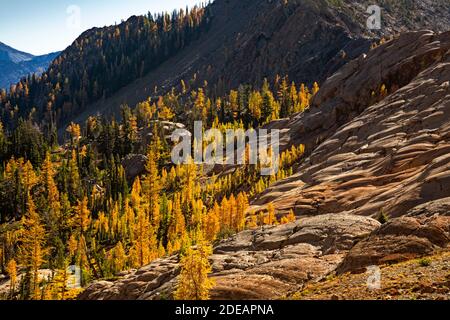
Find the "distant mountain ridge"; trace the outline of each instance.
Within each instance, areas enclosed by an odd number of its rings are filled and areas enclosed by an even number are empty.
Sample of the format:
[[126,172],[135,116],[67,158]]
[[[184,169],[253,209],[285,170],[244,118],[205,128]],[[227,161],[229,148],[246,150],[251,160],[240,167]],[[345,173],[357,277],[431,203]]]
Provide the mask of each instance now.
[[15,84],[23,77],[33,73],[42,73],[47,69],[49,65],[61,52],[56,52],[44,55],[37,56],[17,50],[1,42],[0,43],[0,88],[9,89],[10,85]]

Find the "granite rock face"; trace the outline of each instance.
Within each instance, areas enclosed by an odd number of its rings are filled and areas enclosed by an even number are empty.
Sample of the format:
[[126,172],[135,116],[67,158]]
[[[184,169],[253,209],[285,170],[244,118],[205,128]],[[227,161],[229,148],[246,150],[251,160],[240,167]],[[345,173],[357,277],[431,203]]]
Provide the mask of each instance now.
[[[245,231],[217,245],[211,258],[213,269],[212,277],[217,283],[211,293],[212,299],[272,299],[281,298],[308,281],[319,279],[334,270],[342,260],[346,252],[359,240],[380,226],[379,222],[370,218],[336,214],[300,219],[290,224],[254,230]],[[125,273],[120,280],[114,282],[102,281],[94,283],[83,292],[79,299],[121,300],[164,299],[171,298],[179,274],[178,257],[173,256],[165,259],[160,259],[141,269]]]
[[[300,165],[295,175],[276,184],[264,192],[253,204],[256,211],[272,200],[281,213],[293,209],[297,215],[313,215],[331,213],[345,213],[376,217],[381,211],[392,217],[403,216],[415,207],[450,196],[450,139],[450,32],[438,34],[428,31],[406,33],[348,64],[334,75],[323,85],[310,110],[284,123],[285,135],[282,140],[287,148],[292,143],[306,143],[308,157]],[[386,97],[379,96],[380,88],[384,85],[388,92]]]

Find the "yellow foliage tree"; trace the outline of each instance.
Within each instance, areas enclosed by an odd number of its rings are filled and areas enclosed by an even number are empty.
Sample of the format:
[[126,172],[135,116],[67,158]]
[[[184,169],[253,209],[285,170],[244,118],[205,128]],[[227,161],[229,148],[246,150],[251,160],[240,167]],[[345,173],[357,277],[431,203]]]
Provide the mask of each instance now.
[[250,94],[249,101],[249,110],[254,118],[259,122],[261,118],[262,114],[262,109],[263,99],[259,91],[254,91]]
[[278,223],[275,214],[275,209],[273,203],[269,203],[267,207],[267,215],[264,220],[264,224],[269,225],[274,225]]
[[236,201],[237,205],[237,212],[233,226],[233,227],[237,233],[243,230],[245,226],[245,219],[247,210],[249,206],[249,202],[248,197],[245,193],[239,193],[239,194]]
[[68,290],[67,285],[68,277],[68,273],[66,269],[61,269],[63,270],[57,270],[54,276],[52,281],[47,289],[48,295],[49,295],[48,299],[53,300],[65,300],[67,296],[67,294],[66,296]]
[[313,95],[315,95],[319,92],[320,88],[317,82],[314,82],[312,92]]
[[[88,254],[85,235],[89,227],[91,222],[90,211],[88,207],[88,200],[85,196],[82,201],[79,200],[77,205],[75,208],[75,214],[73,218],[73,227],[75,228],[76,242],[77,243],[76,250],[77,261],[81,269],[84,269],[88,264]],[[69,243],[74,240],[70,239]]]
[[181,204],[180,195],[175,193],[172,212],[171,218],[169,224],[168,233],[168,250],[169,255],[170,254],[176,251],[180,250],[181,246],[181,238],[182,240],[186,231],[186,225],[185,218],[182,211]]
[[208,277],[212,270],[208,257],[212,254],[212,249],[211,245],[200,239],[195,248],[191,247],[187,248],[185,255],[181,259],[181,272],[178,280],[178,284],[174,296],[176,300],[208,300],[210,292],[214,285],[214,281]]
[[69,175],[68,180],[69,188],[69,192],[72,197],[73,198],[77,197],[78,194],[80,190],[80,178],[78,166],[77,156],[75,150],[73,150],[72,153],[71,157],[68,164]]
[[110,263],[113,274],[115,274],[125,269],[126,265],[127,258],[124,246],[123,246],[122,242],[119,241],[117,245],[112,249],[110,253],[109,258]]
[[22,183],[24,187],[25,191],[25,196],[28,197],[32,188],[37,184],[38,180],[38,179],[35,173],[32,165],[30,161],[27,161],[23,167],[22,170],[23,170],[22,177]]
[[149,220],[145,214],[142,210],[138,210],[136,214],[137,218],[135,225],[134,236],[134,240],[133,245],[131,251],[131,261],[134,266],[139,267],[143,266],[149,263],[153,260],[157,258],[157,251],[158,245],[154,231]]
[[282,224],[286,224],[297,221],[296,220],[296,217],[292,209],[291,209],[287,215],[283,217],[282,218],[280,222]]
[[51,159],[50,155],[48,152],[42,165],[41,174],[41,180],[43,181],[46,192],[47,208],[48,211],[46,217],[47,222],[50,226],[52,234],[57,234],[58,223],[61,224],[62,217],[60,215],[61,204],[60,201],[60,195],[56,184],[54,179],[55,173]]
[[152,224],[155,229],[159,229],[160,219],[160,199],[161,181],[158,167],[158,163],[160,156],[160,143],[157,132],[155,129],[153,135],[154,140],[150,146],[149,150],[147,155],[148,159],[146,166],[147,174],[143,183],[143,190],[147,200],[148,200],[148,206],[149,216],[151,220]]
[[20,257],[21,264],[25,267],[30,277],[29,279],[30,297],[37,300],[40,294],[39,285],[39,270],[41,266],[45,261],[44,257],[46,252],[45,247],[45,229],[42,223],[33,201],[30,196],[27,203],[27,213],[22,219],[23,230],[21,236]]
[[210,210],[207,215],[204,216],[204,220],[203,224],[205,237],[207,241],[213,241],[216,239],[221,227],[220,222],[220,208],[216,201],[214,205],[213,209]]
[[68,132],[71,138],[71,140],[73,144],[77,144],[79,140],[81,137],[81,132],[80,125],[76,124],[72,122],[68,127],[67,126],[66,132]]

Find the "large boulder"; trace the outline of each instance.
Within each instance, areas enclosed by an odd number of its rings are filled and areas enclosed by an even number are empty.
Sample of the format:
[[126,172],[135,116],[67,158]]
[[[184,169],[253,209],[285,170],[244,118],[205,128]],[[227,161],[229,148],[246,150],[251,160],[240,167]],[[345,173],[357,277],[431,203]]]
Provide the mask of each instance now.
[[339,273],[364,271],[366,266],[399,262],[433,254],[438,250],[446,247],[450,242],[450,217],[444,216],[435,216],[431,217],[401,217],[388,222],[374,232],[367,238],[355,245],[346,256],[341,265],[338,267],[337,272]]

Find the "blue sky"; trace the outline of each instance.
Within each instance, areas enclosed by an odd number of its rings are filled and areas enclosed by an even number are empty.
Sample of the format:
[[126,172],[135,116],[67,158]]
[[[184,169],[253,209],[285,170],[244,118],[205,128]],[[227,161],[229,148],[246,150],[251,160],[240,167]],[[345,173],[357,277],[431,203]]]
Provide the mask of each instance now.
[[63,50],[68,46],[84,31],[92,27],[101,27],[125,20],[132,15],[144,14],[150,11],[155,13],[165,11],[171,12],[175,9],[191,7],[204,1],[201,0],[15,0],[2,1],[0,13],[0,41],[17,49],[37,55]]

